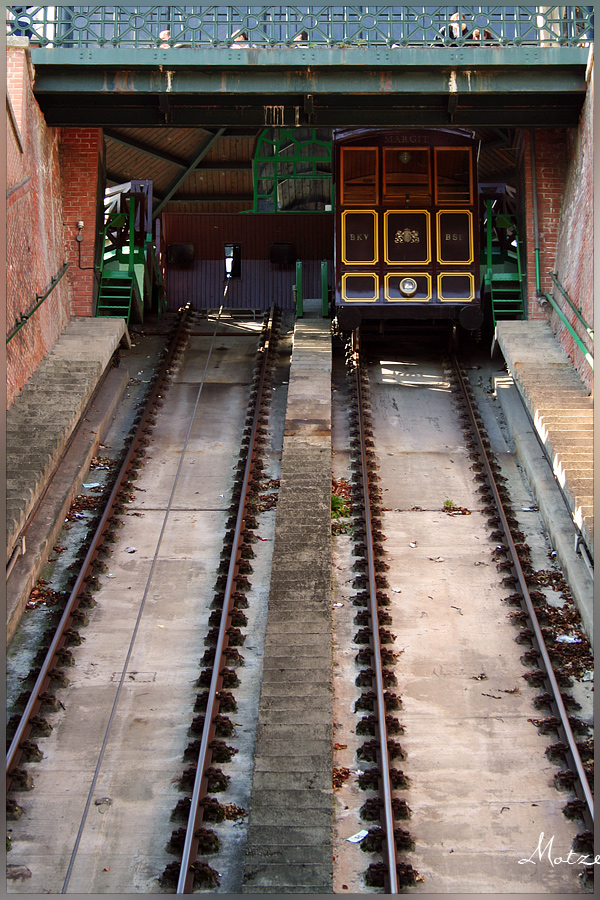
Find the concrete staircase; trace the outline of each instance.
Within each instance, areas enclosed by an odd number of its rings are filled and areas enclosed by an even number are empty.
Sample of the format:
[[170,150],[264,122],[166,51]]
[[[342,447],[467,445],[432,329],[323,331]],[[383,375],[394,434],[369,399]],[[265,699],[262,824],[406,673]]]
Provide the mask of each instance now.
[[589,550],[593,549],[594,520],[593,511],[593,399],[579,377],[566,353],[561,349],[549,324],[544,321],[506,321],[496,323],[496,339],[537,432],[551,460],[554,473],[568,500],[574,521],[581,530]]
[[124,320],[119,318],[93,318],[77,317],[72,320],[27,383],[7,413],[6,421],[7,459],[7,561],[11,557],[23,528],[57,466],[68,442],[109,363],[113,354],[123,339],[129,340]]

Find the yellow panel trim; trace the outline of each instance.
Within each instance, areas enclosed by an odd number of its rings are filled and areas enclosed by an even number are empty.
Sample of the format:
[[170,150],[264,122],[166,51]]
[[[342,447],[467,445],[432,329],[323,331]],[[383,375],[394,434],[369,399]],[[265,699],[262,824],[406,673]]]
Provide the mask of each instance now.
[[[432,287],[431,276],[429,273],[417,272],[402,272],[401,275],[398,273],[388,273],[385,277],[384,293],[385,299],[391,303],[425,303],[432,299]],[[426,278],[428,283],[428,296],[424,298],[420,297],[416,299],[414,297],[398,298],[391,298],[389,295],[389,279],[392,277],[399,277]]]
[[[409,264],[426,265],[431,262],[431,230],[430,213],[428,210],[416,209],[406,209],[394,210],[390,209],[384,213],[384,251],[385,261],[387,265],[401,266]],[[414,214],[416,213],[423,214],[426,216],[427,238],[427,258],[423,260],[390,261],[389,257],[389,250],[387,221],[389,214]]]
[[[474,245],[473,222],[473,215],[470,210],[460,209],[445,209],[437,211],[436,218],[437,254],[437,261],[442,264],[447,265],[468,265],[474,262]],[[446,260],[441,258],[441,216],[447,214],[459,214],[468,216],[469,222],[469,227],[468,231],[469,237],[469,258],[462,260]]]
[[[378,220],[377,211],[372,209],[350,209],[342,211],[341,220],[341,235],[342,239],[341,246],[341,257],[343,265],[373,265],[379,262],[378,231]],[[373,225],[374,233],[374,249],[375,259],[369,260],[349,261],[346,257],[346,234],[345,217],[349,214],[358,214],[363,215],[368,213],[372,213],[374,221]]]
[[[475,297],[475,282],[473,273],[451,272],[438,274],[437,282],[438,298],[441,302],[466,303],[472,301]],[[445,277],[456,277],[454,276],[466,277],[470,279],[471,291],[469,297],[463,298],[446,298],[443,296],[442,285],[442,279]]]
[[[379,279],[378,275],[368,272],[353,272],[349,273],[344,273],[342,276],[341,292],[342,298],[346,303],[369,303],[377,301],[379,294]],[[358,277],[356,276],[369,277],[374,280],[374,297],[367,299],[363,298],[355,299],[349,299],[346,295],[346,279],[349,277]]]

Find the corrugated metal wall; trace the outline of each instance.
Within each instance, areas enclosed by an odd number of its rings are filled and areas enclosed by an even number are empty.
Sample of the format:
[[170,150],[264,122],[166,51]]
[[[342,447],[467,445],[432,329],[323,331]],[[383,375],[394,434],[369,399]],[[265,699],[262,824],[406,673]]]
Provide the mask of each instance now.
[[198,214],[164,213],[163,218],[164,245],[187,243],[194,244],[194,264],[188,268],[167,267],[166,282],[168,305],[171,310],[190,302],[193,309],[214,308],[220,305],[224,287],[224,247],[226,243],[240,243],[242,279],[230,283],[225,306],[233,308],[267,309],[274,303],[281,309],[293,309],[292,285],[295,281],[295,266],[284,268],[269,263],[269,251],[272,243],[288,242],[294,244],[295,258],[303,261],[304,297],[320,297],[320,261],[327,258],[331,272],[333,253],[333,215],[320,213],[284,214]]

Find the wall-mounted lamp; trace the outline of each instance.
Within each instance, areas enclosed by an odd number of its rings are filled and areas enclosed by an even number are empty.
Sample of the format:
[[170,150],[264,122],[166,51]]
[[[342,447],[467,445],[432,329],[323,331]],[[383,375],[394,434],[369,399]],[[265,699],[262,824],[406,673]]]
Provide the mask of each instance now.
[[412,158],[412,154],[408,151],[402,151],[399,155],[400,162],[403,164],[407,164],[411,159]]
[[76,222],[77,232],[75,238],[78,243],[78,268],[81,270],[94,270],[95,266],[81,266],[81,248],[83,240],[83,236],[82,231],[84,227],[84,222],[80,220]]

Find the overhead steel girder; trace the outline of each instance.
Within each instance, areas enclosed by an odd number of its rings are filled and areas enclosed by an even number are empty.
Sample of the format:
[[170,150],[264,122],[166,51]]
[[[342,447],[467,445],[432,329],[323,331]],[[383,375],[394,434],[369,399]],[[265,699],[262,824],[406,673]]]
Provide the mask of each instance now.
[[408,114],[415,125],[467,124],[472,125],[576,125],[585,94],[588,48],[479,48],[348,49],[320,48],[291,52],[282,49],[210,50],[173,49],[124,51],[117,48],[86,50],[31,50],[36,73],[35,94],[49,125],[148,125],[247,126],[312,124],[317,125],[387,125]]
[[218,141],[225,128],[219,128],[217,132],[206,136],[199,147],[185,170],[177,175],[166,189],[163,197],[153,210],[153,216],[157,216],[166,204],[171,199],[187,178],[198,166],[201,161],[206,155],[214,144]]

